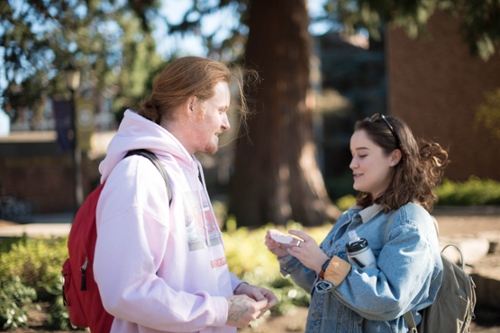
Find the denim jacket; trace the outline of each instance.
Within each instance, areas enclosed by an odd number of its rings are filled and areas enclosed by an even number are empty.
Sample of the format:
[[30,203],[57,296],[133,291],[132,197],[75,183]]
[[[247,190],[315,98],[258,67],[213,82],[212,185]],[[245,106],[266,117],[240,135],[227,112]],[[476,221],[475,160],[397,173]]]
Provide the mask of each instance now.
[[348,231],[356,230],[358,236],[367,240],[377,260],[377,267],[362,270],[353,264],[345,279],[337,285],[318,278],[316,272],[303,266],[298,259],[288,256],[279,259],[281,272],[285,275],[290,274],[296,284],[311,293],[311,299],[306,328],[306,333],[369,333],[373,332],[388,333],[399,333],[408,332],[407,324],[402,316],[411,309],[417,325],[422,320],[418,311],[430,305],[435,299],[442,280],[442,265],[436,231],[432,216],[422,207],[413,203],[409,203],[397,210],[384,242],[384,236],[390,214],[384,214],[381,205],[373,205],[362,210],[356,205],[345,211],[320,245],[321,249],[330,257],[337,256],[347,261],[345,246],[349,242]]

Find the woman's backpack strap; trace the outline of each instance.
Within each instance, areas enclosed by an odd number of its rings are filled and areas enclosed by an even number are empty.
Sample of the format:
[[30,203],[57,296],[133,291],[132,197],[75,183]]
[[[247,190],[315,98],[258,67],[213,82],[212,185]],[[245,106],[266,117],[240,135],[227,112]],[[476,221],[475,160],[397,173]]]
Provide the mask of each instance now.
[[[409,330],[410,333],[418,333],[414,318],[410,310],[404,314],[404,318],[408,326]],[[389,229],[392,224],[397,212],[397,211],[393,210],[388,214],[390,214],[385,230],[384,234],[383,243],[385,245],[387,240],[387,236]]]

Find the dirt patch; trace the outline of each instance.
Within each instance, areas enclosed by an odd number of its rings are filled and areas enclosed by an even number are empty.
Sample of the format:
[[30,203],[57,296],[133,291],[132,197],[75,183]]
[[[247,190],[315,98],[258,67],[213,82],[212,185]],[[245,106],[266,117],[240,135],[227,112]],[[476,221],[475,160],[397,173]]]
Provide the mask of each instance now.
[[[240,333],[301,333],[305,331],[305,326],[308,308],[298,307],[287,315],[271,318],[261,318],[250,327],[243,329],[237,331]],[[476,321],[471,324],[472,332],[477,333],[496,333],[500,332],[500,317],[498,310],[489,308],[478,308],[476,312],[478,317]],[[73,333],[76,331],[64,331],[58,330],[54,331],[49,329],[44,326],[44,320],[47,315],[43,312],[46,307],[42,307],[42,309],[32,309],[30,312],[29,323],[29,327],[10,330],[7,332],[16,333]]]

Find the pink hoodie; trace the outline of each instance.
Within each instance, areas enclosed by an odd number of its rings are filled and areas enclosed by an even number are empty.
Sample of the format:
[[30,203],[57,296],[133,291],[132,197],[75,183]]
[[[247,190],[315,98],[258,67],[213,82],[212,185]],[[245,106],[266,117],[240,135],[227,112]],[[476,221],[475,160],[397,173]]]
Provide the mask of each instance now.
[[[241,282],[228,270],[221,233],[216,221],[205,186],[198,178],[201,167],[196,159],[188,153],[176,138],[165,129],[131,111],[127,110],[117,133],[108,146],[107,155],[100,165],[101,182],[106,182],[97,206],[97,238],[94,267],[94,275],[99,288],[105,309],[115,317],[111,332],[129,333],[136,332],[208,332],[235,333],[237,328],[226,326],[228,307],[226,299]],[[124,157],[127,151],[141,148],[148,149],[158,156],[169,176],[173,197],[169,208],[166,187],[160,173],[148,159],[138,156]]]

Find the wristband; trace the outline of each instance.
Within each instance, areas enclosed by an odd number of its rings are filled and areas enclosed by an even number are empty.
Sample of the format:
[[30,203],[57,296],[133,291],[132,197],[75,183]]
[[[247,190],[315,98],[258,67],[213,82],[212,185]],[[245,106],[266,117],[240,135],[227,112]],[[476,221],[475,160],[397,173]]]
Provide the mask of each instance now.
[[323,265],[322,264],[321,270],[319,274],[319,277],[322,279],[324,279],[324,275],[326,271],[328,266],[329,266],[331,259],[330,257],[329,259],[327,259]]

